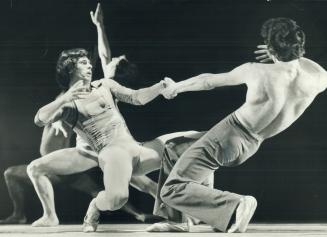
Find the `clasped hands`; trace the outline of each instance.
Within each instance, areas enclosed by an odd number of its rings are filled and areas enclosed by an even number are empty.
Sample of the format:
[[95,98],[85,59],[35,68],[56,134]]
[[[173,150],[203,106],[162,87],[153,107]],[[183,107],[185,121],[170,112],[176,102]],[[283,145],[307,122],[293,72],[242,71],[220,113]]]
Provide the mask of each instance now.
[[169,77],[165,77],[163,81],[164,87],[164,88],[161,92],[161,93],[164,97],[164,98],[168,99],[172,99],[177,96],[178,93],[177,88],[177,83],[170,78]]

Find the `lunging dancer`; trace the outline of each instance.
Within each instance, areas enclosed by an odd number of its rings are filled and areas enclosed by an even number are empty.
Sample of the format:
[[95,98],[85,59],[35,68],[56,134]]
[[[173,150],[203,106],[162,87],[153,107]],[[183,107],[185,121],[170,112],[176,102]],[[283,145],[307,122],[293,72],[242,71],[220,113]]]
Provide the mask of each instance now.
[[[32,226],[50,226],[57,225],[59,222],[55,211],[53,191],[51,185],[51,181],[56,180],[51,177],[58,177],[58,175],[65,175],[72,174],[90,169],[98,165],[96,152],[93,151],[90,145],[81,138],[77,137],[76,148],[65,149],[53,152],[34,161],[29,165],[28,170],[29,175],[33,182],[37,183],[41,179],[41,187],[42,191],[38,193],[41,201],[44,212],[43,217],[33,223]],[[89,59],[87,58],[88,54],[85,50],[77,49],[64,51],[61,55],[57,67],[58,82],[65,92],[76,82],[80,80],[90,80],[92,72],[90,69]],[[127,61],[123,56],[121,57],[112,59],[108,41],[104,31],[100,4],[92,17],[92,20],[97,27],[98,33],[98,49],[105,76],[113,75],[120,80],[129,79],[134,73],[134,66]],[[157,184],[145,176],[139,177],[132,178],[131,184],[140,191],[143,191],[155,197]],[[134,215],[138,220],[145,221],[147,216],[139,212],[130,205],[125,205],[122,209]],[[70,74],[76,69],[79,73],[72,82],[70,79]],[[88,190],[88,185],[76,185],[82,183],[75,179],[74,184],[78,187],[84,187]],[[98,190],[95,192],[92,187],[89,187],[93,197],[97,195]],[[155,140],[145,144],[150,146]],[[77,69],[78,65],[81,66]]]
[[[266,21],[262,27],[261,34],[271,57],[275,62],[274,64],[246,63],[226,73],[216,74],[203,74],[172,85],[163,92],[167,98],[171,98],[182,92],[191,91],[209,90],[223,86],[233,86],[243,84],[247,85],[247,97],[243,105],[212,128],[186,151],[177,162],[161,190],[161,198],[166,204],[200,220],[223,232],[245,232],[249,222],[255,211],[257,203],[254,197],[236,194],[206,187],[200,183],[221,166],[234,166],[239,165],[255,154],[263,141],[280,133],[293,124],[313,101],[317,95],[326,89],[327,83],[327,73],[320,65],[304,57],[305,34],[294,20],[286,18],[274,18]],[[235,213],[236,219],[232,218]]]

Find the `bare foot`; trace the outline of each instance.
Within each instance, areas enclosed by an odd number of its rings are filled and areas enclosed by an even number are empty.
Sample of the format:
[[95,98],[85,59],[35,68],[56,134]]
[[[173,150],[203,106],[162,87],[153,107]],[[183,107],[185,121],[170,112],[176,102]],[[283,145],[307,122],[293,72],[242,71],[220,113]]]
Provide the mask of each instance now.
[[32,227],[48,227],[55,226],[59,225],[59,221],[57,217],[52,217],[42,216],[41,218],[37,220],[32,223]]
[[27,220],[25,216],[18,216],[12,215],[6,218],[7,219],[0,220],[0,224],[24,224],[28,221]]
[[250,221],[255,211],[257,206],[257,202],[255,198],[251,196],[244,196],[241,200],[240,204],[239,205],[236,210],[236,220],[235,222],[228,231],[228,233],[241,232],[241,233],[245,232]]

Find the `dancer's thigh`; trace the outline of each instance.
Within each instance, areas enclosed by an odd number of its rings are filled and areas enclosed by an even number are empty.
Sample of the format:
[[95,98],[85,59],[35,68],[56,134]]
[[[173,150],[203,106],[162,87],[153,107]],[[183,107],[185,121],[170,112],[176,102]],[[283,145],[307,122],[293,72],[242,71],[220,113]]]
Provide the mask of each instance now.
[[161,162],[161,156],[156,150],[142,146],[139,145],[139,158],[138,162],[134,165],[133,175],[143,175],[151,172],[160,168]]
[[68,149],[63,149],[55,151],[35,160],[31,164],[32,166],[36,166],[39,172],[51,175],[67,175],[82,172],[97,166],[97,162],[93,160],[88,158],[84,155],[79,152],[76,148],[66,148]]
[[130,185],[140,191],[148,193],[150,188],[156,188],[156,184],[153,180],[148,177],[144,175],[140,176],[132,176],[131,178]]
[[127,192],[133,169],[133,163],[134,159],[128,151],[128,150],[121,147],[112,147],[103,149],[99,155],[100,166],[103,172],[103,176],[105,188],[106,192],[112,193],[123,192]]
[[29,178],[27,174],[27,165],[26,164],[22,165],[12,166],[6,169],[5,174],[4,172],[5,177],[13,178],[17,180],[25,180],[25,179],[29,180]]

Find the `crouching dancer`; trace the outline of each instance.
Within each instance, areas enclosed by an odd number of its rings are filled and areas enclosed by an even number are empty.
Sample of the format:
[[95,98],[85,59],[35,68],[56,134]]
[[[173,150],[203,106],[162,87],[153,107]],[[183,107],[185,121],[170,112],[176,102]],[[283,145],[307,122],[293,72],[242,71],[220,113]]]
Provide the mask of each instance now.
[[[92,72],[92,67],[86,54],[81,56],[81,54],[71,54],[68,56],[67,52],[63,52],[58,61],[57,70],[64,70],[70,78],[71,87],[68,91],[56,100],[41,108],[35,116],[35,124],[41,126],[61,120],[71,126],[78,135],[91,146],[92,150],[97,151],[99,164],[104,174],[103,178],[105,189],[99,193],[90,206],[100,210],[115,210],[119,209],[127,202],[129,194],[128,187],[132,175],[142,175],[159,168],[161,160],[159,155],[155,150],[144,147],[134,140],[128,129],[124,120],[117,107],[116,100],[129,103],[136,105],[143,105],[156,98],[170,81],[162,81],[150,87],[137,90],[133,90],[122,86],[112,79],[103,79],[91,84]],[[35,176],[32,164],[29,170],[30,177],[39,196],[42,195],[42,183],[48,183],[45,176]],[[113,77],[119,72],[118,66],[123,63],[128,64],[128,61],[122,57],[111,59],[110,66],[113,73]],[[65,168],[80,172],[94,166],[94,160],[90,159],[84,159],[85,167],[80,167],[76,162],[70,167]],[[75,67],[71,68],[64,67],[70,59],[75,61]],[[89,223],[88,217],[84,223]],[[46,192],[52,192],[50,189]]]
[[[246,101],[240,108],[213,127],[184,153],[174,166],[161,191],[161,198],[168,205],[180,211],[196,218],[223,232],[245,232],[250,221],[255,211],[257,203],[256,198],[209,188],[201,184],[206,178],[221,166],[234,166],[239,165],[255,154],[263,141],[280,133],[293,124],[313,101],[317,95],[327,88],[327,73],[320,65],[304,57],[305,34],[293,20],[286,18],[274,18],[265,22],[262,27],[261,34],[275,64],[247,63],[240,66],[227,73],[215,74],[203,74],[175,84],[168,88],[164,93],[167,98],[171,98],[182,92],[189,91],[210,90],[218,87],[244,84],[248,86]],[[236,219],[232,218],[235,213]]]

